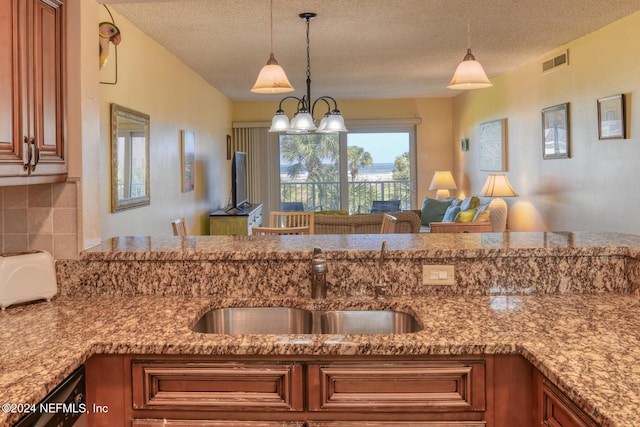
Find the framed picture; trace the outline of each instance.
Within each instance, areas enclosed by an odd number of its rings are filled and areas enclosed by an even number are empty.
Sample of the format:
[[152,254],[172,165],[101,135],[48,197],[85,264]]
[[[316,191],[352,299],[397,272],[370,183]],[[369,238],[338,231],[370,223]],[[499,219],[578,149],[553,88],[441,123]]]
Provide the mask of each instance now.
[[506,171],[507,167],[506,162],[506,151],[507,119],[501,119],[480,124],[479,140],[480,150],[480,169],[483,171]]
[[462,138],[460,142],[461,142],[461,151],[469,151],[469,138]]
[[193,191],[194,187],[195,171],[195,135],[193,131],[183,130],[181,132],[181,192],[188,192]]
[[609,139],[626,139],[625,95],[621,94],[599,99],[597,100],[598,115],[598,135],[600,140]]
[[558,159],[570,157],[570,134],[569,111],[569,103],[566,103],[546,108],[542,110],[542,146],[544,159]]

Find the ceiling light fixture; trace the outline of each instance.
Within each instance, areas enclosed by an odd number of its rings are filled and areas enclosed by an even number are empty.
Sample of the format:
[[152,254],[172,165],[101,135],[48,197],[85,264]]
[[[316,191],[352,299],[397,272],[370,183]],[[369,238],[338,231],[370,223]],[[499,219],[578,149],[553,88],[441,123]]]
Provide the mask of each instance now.
[[471,23],[470,25],[471,7],[469,2],[468,4],[467,17],[467,30],[468,46],[467,53],[463,60],[458,66],[451,81],[447,87],[451,89],[463,90],[485,88],[493,86],[486,74],[482,66],[476,59],[471,52]]
[[263,94],[274,94],[285,93],[295,91],[288,79],[282,67],[280,66],[275,58],[273,51],[273,0],[271,0],[270,5],[270,57],[267,63],[261,70],[254,85],[251,90],[251,92]]
[[[281,132],[305,134],[314,131],[317,133],[328,133],[347,132],[344,122],[344,119],[337,107],[337,103],[334,98],[327,96],[321,96],[312,103],[311,94],[310,48],[309,25],[311,19],[317,16],[315,13],[308,12],[299,14],[299,17],[306,21],[307,60],[306,78],[306,94],[301,98],[293,96],[287,96],[280,101],[278,109],[272,120],[272,125],[268,132]],[[286,116],[282,108],[283,102],[290,99],[297,100],[297,108],[296,112],[291,120]],[[317,128],[316,128],[313,117],[316,105],[321,100],[327,107],[327,112],[321,120]]]

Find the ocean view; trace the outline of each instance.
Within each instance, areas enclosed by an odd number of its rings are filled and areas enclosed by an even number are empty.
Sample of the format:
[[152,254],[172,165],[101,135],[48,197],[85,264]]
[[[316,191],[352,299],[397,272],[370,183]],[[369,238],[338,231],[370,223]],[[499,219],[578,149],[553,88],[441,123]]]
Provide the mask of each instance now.
[[[379,181],[392,180],[392,173],[394,169],[394,163],[375,163],[370,167],[360,168],[357,179],[359,181]],[[287,165],[281,164],[280,168],[281,172],[281,177],[287,177],[286,170]],[[301,174],[295,180],[304,180],[307,174]]]

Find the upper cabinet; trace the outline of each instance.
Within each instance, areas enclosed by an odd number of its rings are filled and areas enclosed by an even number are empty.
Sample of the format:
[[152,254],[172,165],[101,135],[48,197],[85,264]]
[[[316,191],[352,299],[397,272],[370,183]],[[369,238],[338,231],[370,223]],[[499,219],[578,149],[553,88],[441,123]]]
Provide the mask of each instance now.
[[67,168],[66,155],[64,100],[65,92],[64,55],[64,16],[63,3],[58,0],[0,0],[0,85],[0,185],[14,185],[62,181],[66,179]]

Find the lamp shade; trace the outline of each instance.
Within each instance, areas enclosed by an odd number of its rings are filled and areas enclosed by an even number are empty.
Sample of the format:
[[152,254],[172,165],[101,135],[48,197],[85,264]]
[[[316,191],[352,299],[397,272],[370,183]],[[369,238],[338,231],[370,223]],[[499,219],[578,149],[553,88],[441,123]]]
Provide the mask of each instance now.
[[288,79],[282,67],[280,66],[275,58],[273,53],[271,53],[267,64],[263,66],[251,91],[252,92],[262,94],[276,94],[294,91],[294,89]]
[[437,190],[436,195],[436,200],[443,200],[450,197],[449,189],[456,189],[457,187],[451,172],[449,171],[435,171],[434,175],[431,182],[429,189],[432,190]]
[[289,120],[282,110],[278,110],[272,119],[272,125],[268,132],[285,132],[290,130],[290,125]]
[[348,130],[346,129],[343,116],[338,112],[331,112],[333,113],[326,114],[321,121],[315,133],[332,133],[347,132]]
[[489,197],[517,197],[518,195],[512,187],[507,178],[505,174],[489,174],[485,183],[478,196]]
[[450,89],[464,90],[471,89],[487,88],[492,86],[492,84],[488,78],[482,66],[471,53],[471,49],[468,49],[467,54],[457,68],[452,79],[447,87]]
[[452,189],[456,189],[457,187],[451,172],[449,171],[435,171],[429,189],[432,190],[438,190],[445,189],[447,190]]
[[294,133],[314,131],[316,128],[313,118],[309,112],[305,110],[301,110],[295,114],[290,123],[291,129]]

